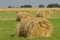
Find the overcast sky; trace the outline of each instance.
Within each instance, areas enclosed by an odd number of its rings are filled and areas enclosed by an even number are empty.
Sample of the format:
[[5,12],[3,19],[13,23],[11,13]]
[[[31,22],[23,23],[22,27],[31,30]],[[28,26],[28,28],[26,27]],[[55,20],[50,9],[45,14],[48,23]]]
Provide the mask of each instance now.
[[60,0],[0,0],[0,8],[4,8],[3,7],[5,8],[9,6],[9,5],[13,6],[18,7],[22,5],[26,5],[24,4],[29,5],[27,4],[32,5],[34,6],[32,7],[38,7],[38,5],[42,4],[46,6],[47,5],[52,3],[56,3],[60,4]]

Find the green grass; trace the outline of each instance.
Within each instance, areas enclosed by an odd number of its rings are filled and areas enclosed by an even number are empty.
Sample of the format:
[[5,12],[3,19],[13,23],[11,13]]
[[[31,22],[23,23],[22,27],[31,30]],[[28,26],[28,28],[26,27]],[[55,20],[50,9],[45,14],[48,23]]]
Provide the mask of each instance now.
[[56,13],[52,13],[50,16],[50,18],[60,18],[60,12],[54,12]]
[[[15,19],[16,15],[16,13],[14,12],[6,13],[8,12],[0,12],[0,19],[3,19],[1,20],[0,21],[0,40],[60,40],[60,18],[55,18],[51,19],[53,18],[48,19],[53,25],[53,31],[54,29],[53,34],[50,38],[40,38],[42,37],[38,38],[40,37],[29,39],[22,37],[11,37],[11,35],[15,34],[15,30],[17,22],[15,21],[17,20],[2,20],[5,19]],[[58,15],[59,12],[55,14],[54,15]],[[34,13],[31,15],[36,15]],[[11,16],[11,14],[12,14],[12,15]],[[10,16],[9,17],[9,15],[10,15]],[[53,17],[54,17],[55,16],[53,16]],[[59,15],[59,17],[60,17],[60,16]]]
[[0,12],[0,19],[15,19],[16,16],[16,12]]
[[36,17],[36,13],[34,12],[30,13],[32,14],[32,17]]

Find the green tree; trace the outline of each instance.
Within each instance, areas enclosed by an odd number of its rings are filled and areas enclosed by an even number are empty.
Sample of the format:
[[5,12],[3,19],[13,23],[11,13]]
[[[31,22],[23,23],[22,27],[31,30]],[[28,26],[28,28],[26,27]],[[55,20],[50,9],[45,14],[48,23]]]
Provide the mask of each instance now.
[[12,8],[12,6],[8,6],[8,8]]
[[45,7],[42,3],[40,6],[39,4],[39,8],[42,7],[40,8]]
[[20,8],[32,8],[32,5],[21,5]]
[[56,8],[60,7],[60,5],[56,3],[54,4],[49,4],[48,3],[47,8],[53,8],[58,7]]

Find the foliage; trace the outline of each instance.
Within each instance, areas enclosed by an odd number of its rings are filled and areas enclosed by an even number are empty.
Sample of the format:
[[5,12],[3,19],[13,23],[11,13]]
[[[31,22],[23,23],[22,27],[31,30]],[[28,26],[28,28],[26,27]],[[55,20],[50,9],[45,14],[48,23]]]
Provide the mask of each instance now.
[[21,5],[20,8],[32,8],[32,5]]
[[41,8],[46,7],[42,4],[38,6],[40,7],[38,8]]
[[54,4],[48,4],[47,7],[50,8],[57,8],[55,7],[60,8],[60,5],[56,3]]

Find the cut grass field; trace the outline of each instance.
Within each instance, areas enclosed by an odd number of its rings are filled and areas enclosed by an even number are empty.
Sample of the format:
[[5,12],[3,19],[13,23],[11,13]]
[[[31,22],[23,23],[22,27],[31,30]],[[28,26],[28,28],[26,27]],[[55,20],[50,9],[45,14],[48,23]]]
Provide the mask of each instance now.
[[60,18],[60,12],[53,12],[55,13],[51,13],[49,18]]
[[16,16],[16,12],[0,12],[0,20],[3,19],[1,20],[7,19],[11,20],[12,18],[14,20]]
[[[49,17],[51,17],[47,19],[53,24],[53,29],[54,29],[53,34],[50,38],[41,38],[41,37],[39,38],[38,36],[37,38],[28,39],[23,37],[12,37],[11,35],[14,35],[15,34],[15,28],[16,28],[16,25],[17,23],[15,19],[16,16],[16,13],[15,12],[0,12],[0,40],[60,40],[60,17],[59,14],[60,14],[60,12],[56,12],[56,13],[50,15]],[[34,12],[32,15],[35,16]],[[56,19],[55,17],[57,17]],[[58,18],[59,17],[59,18]]]

